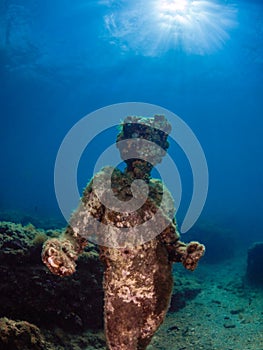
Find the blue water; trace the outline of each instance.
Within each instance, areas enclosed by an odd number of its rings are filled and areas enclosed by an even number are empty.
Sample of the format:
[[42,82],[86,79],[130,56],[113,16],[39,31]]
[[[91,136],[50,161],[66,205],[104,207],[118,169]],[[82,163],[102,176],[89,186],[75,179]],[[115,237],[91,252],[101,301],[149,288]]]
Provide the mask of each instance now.
[[[22,212],[41,218],[62,218],[56,199],[54,187],[54,166],[57,153],[63,138],[73,125],[89,113],[107,105],[125,102],[143,102],[158,105],[168,109],[182,118],[194,132],[203,148],[209,168],[209,192],[203,212],[199,220],[209,220],[239,232],[241,238],[255,240],[260,238],[262,226],[263,174],[263,137],[263,90],[263,4],[259,1],[218,1],[221,11],[213,5],[209,10],[211,16],[194,39],[195,28],[189,24],[175,29],[176,23],[172,22],[172,28],[163,30],[157,12],[153,13],[156,2],[124,1],[83,1],[57,0],[53,1],[27,0],[0,0],[0,92],[1,114],[0,142],[1,154],[0,191],[0,212]],[[89,146],[79,165],[78,178],[80,192],[92,175],[94,164],[99,154],[116,139],[117,130],[113,128],[96,137]],[[191,198],[192,182],[189,165],[181,153],[176,151],[176,146],[172,141],[170,152],[179,169],[183,186],[183,200],[177,219],[182,221]],[[125,26],[129,16],[134,16],[133,22]],[[175,41],[175,34],[180,36]],[[229,25],[223,23],[232,21]]]

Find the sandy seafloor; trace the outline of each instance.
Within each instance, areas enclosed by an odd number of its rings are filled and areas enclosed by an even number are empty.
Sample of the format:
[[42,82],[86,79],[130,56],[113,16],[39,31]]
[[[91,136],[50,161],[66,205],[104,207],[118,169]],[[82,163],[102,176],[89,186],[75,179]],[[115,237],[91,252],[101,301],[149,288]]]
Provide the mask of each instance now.
[[[263,350],[263,288],[248,286],[244,280],[244,273],[246,269],[246,252],[241,252],[242,258],[237,258],[229,260],[219,264],[201,264],[196,271],[192,273],[184,270],[180,265],[176,265],[176,270],[175,274],[182,278],[185,284],[193,284],[201,287],[201,291],[194,299],[187,301],[186,306],[178,311],[167,314],[165,321],[156,334],[153,339],[147,350],[233,350]],[[70,348],[78,350],[79,339],[71,339],[72,341]],[[87,346],[85,350],[100,349],[106,349],[103,347],[97,347]],[[98,338],[103,338],[103,334],[99,333]]]
[[196,280],[202,285],[202,290],[195,299],[188,301],[186,307],[175,313],[169,313],[164,323],[155,336],[149,349],[200,350],[263,350],[263,289],[248,287],[244,282],[244,272],[246,268],[246,253],[243,257],[215,265],[200,265],[198,269],[190,276],[187,274],[191,280]]

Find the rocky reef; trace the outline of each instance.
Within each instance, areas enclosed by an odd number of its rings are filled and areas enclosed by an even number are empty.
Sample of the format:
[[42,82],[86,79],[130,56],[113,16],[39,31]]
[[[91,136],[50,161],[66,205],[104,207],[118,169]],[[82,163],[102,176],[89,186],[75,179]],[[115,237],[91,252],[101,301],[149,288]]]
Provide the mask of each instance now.
[[5,317],[0,319],[0,349],[3,350],[95,350],[93,349],[101,350],[105,350],[105,340],[102,332],[94,332],[88,331],[78,334],[74,334],[64,331],[60,328],[55,328],[52,330],[42,329],[26,321],[15,321]]
[[40,329],[34,325],[29,323],[25,321],[14,321],[9,319],[5,317],[6,318],[0,318],[0,348],[7,350],[52,350],[51,345],[46,342],[44,337],[41,333]]
[[0,317],[23,320],[48,328],[59,327],[65,330],[76,331],[102,328],[103,299],[102,282],[102,265],[99,261],[97,250],[91,243],[80,257],[76,273],[72,276],[63,278],[53,275],[43,264],[41,260],[41,251],[43,243],[50,237],[56,237],[60,231],[50,230],[45,231],[36,228],[31,224],[24,226],[8,222],[0,222],[0,276],[1,280],[0,289]]

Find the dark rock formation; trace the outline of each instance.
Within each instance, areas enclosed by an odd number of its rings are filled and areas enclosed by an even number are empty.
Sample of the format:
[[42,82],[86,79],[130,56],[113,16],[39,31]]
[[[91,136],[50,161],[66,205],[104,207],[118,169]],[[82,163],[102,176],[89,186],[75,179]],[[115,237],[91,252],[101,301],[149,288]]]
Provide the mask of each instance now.
[[262,270],[263,264],[263,242],[257,242],[248,250],[247,263],[247,271],[246,273],[247,279],[250,283],[263,286],[263,268]]
[[51,230],[47,231],[37,229],[31,225],[24,226],[7,222],[0,222],[0,277],[1,281],[0,288],[0,317],[7,317],[32,322],[39,326],[50,327],[57,326],[72,332],[89,328],[95,329],[103,327],[103,314],[102,265],[98,259],[98,254],[94,245],[90,244],[84,253],[80,256],[76,273],[69,277],[61,277],[53,275],[43,264],[41,260],[41,251],[43,242],[49,237],[56,237],[59,233]]
[[172,313],[177,311],[185,307],[188,301],[192,300],[193,299],[201,292],[202,288],[201,284],[198,280],[191,278],[191,277],[179,272],[174,272],[174,286],[172,295],[169,309],[168,311]]
[[0,349],[9,350],[50,350],[53,348],[45,340],[38,327],[29,323],[25,321],[14,321],[7,318],[0,318]]

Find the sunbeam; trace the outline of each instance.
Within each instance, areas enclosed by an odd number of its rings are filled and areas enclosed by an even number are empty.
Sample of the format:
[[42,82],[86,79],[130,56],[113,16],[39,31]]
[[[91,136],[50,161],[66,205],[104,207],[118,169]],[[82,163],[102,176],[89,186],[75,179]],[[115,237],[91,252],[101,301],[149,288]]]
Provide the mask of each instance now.
[[229,30],[236,25],[236,10],[235,6],[225,2],[190,0],[152,0],[147,2],[135,1],[137,2],[127,2],[111,11],[104,17],[106,27],[110,34],[112,43],[120,45],[123,50],[133,50],[137,53],[147,56],[158,56],[169,50],[173,49],[182,50],[188,53],[203,55],[213,52],[221,48],[229,37]]

